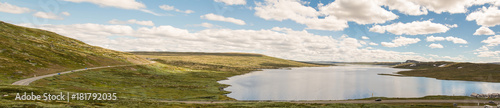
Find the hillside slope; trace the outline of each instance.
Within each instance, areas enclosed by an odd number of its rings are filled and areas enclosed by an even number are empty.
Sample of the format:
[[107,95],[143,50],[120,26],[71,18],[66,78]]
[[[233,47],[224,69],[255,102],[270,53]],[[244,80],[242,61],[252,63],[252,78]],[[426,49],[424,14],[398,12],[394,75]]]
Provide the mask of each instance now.
[[419,63],[411,63],[403,64],[395,66],[395,68],[401,68],[414,69],[414,70],[398,72],[400,74],[407,76],[411,76],[428,77],[446,80],[459,80],[472,81],[495,82],[500,82],[500,79],[498,79],[500,76],[500,65],[494,64],[467,63],[443,62],[423,62]]
[[322,65],[309,63],[305,63],[294,61],[277,58],[259,54],[243,53],[211,53],[189,52],[130,52],[144,58],[148,58],[162,63],[175,66],[186,67],[195,69],[208,70],[224,71],[231,72],[242,72],[250,70],[265,69],[272,69],[286,67],[292,67],[315,66],[330,66],[328,65]]
[[18,26],[0,21],[0,84],[10,83],[23,78],[32,77],[35,75],[42,75],[67,70],[89,67],[124,64],[129,64],[134,62],[146,61],[132,54],[105,49],[100,47],[92,46],[80,41],[74,39],[59,35],[55,33],[38,29],[35,29]]

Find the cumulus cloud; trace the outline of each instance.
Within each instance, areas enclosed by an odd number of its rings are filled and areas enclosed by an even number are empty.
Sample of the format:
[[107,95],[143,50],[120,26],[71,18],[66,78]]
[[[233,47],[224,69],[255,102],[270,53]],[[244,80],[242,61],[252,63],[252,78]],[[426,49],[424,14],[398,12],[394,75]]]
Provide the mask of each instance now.
[[297,23],[306,25],[307,29],[326,30],[342,30],[348,27],[347,21],[341,20],[334,16],[327,16],[323,18],[317,18],[322,14],[313,8],[308,6],[304,6],[300,1],[296,0],[266,0],[264,3],[260,2],[255,3],[258,5],[254,8],[255,12],[255,15],[266,20],[274,20],[278,21],[289,20],[295,21]]
[[380,33],[385,33],[386,31],[397,35],[405,35],[403,34],[410,35],[419,35],[426,34],[443,33],[447,32],[450,28],[445,25],[437,23],[434,23],[429,20],[425,21],[414,21],[410,23],[401,23],[401,22],[383,26],[377,25],[372,26],[369,30],[370,31]]
[[139,21],[135,19],[131,19],[126,21],[122,21],[115,19],[108,21],[109,24],[123,24],[121,25],[126,24],[135,24],[149,26],[154,26],[155,24],[151,21]]
[[467,8],[471,6],[471,2],[473,2],[473,0],[407,0],[420,5],[424,8],[434,12],[440,14],[443,12],[447,12],[452,14],[457,13],[463,13],[467,12]]
[[459,44],[465,44],[469,43],[465,40],[457,37],[447,36],[449,37],[441,37],[429,36],[426,38],[427,42],[443,41],[447,40],[446,41],[454,42],[452,43]]
[[449,25],[451,24],[446,24],[444,25],[450,28],[455,28],[459,26],[457,24]]
[[498,46],[500,43],[500,35],[496,35],[494,36],[488,37],[487,39],[482,41],[482,43],[486,43],[487,45],[485,46]]
[[340,20],[351,21],[355,22],[359,24],[364,24],[383,23],[398,18],[398,16],[391,12],[386,10],[380,6],[378,2],[374,0],[358,0],[354,1],[350,0],[335,0],[335,1],[331,3],[324,6],[319,6],[320,13],[327,15],[334,16]]
[[395,47],[406,46],[406,45],[418,43],[421,40],[417,38],[407,38],[402,36],[398,36],[400,37],[396,37],[393,41],[392,39],[392,42],[382,42],[381,45],[387,47]]
[[53,13],[48,13],[39,11],[39,12],[34,13],[33,16],[40,18],[50,19],[57,20],[63,20],[64,18]]
[[444,46],[440,44],[433,43],[427,46],[431,48],[433,49],[436,48],[444,48]]
[[367,39],[371,39],[369,37],[363,36],[361,38],[366,40]]
[[162,16],[162,14],[159,14],[152,11],[146,9],[146,5],[142,3],[135,0],[63,0],[66,1],[70,2],[79,3],[86,2],[98,5],[102,7],[112,7],[124,9],[137,10],[147,13],[149,13],[158,16]]
[[222,26],[211,24],[212,23],[208,23],[204,22],[206,23],[196,24],[192,26],[202,27],[209,28],[220,27]]
[[401,12],[402,13],[409,15],[426,15],[429,11],[434,12],[438,14],[445,12],[452,14],[460,13],[464,13],[468,12],[468,8],[475,5],[483,5],[487,3],[498,6],[500,5],[500,2],[499,2],[495,0],[380,0],[382,3],[382,5],[386,6],[391,10],[397,10]]
[[219,16],[221,15],[216,15],[212,13],[208,14],[207,14],[200,16],[200,18],[209,20],[218,21],[228,22],[233,23],[239,25],[246,25],[246,23],[242,20],[229,17]]
[[185,10],[185,11],[178,9],[177,10],[174,6],[166,5],[160,5],[159,8],[167,11],[174,11],[188,14],[193,13],[195,12],[191,10]]
[[76,3],[87,2],[99,5],[99,6],[108,7],[113,7],[125,9],[134,9],[136,10],[146,8],[146,6],[142,3],[138,2],[135,0],[63,0],[65,1],[74,2]]
[[377,43],[371,42],[370,41],[369,45],[373,45],[374,46],[379,45]]
[[[500,45],[500,35],[497,35],[489,37],[488,38],[482,41],[482,43],[486,43],[486,45],[484,45],[481,47],[475,50],[474,49],[476,55],[479,57],[489,57],[489,60],[494,60],[498,61],[500,58],[500,51],[494,51],[490,50],[491,47],[495,47],[499,45]],[[490,59],[492,58],[497,58],[495,59]]]
[[[110,49],[125,51],[172,51],[195,52],[240,52],[259,53],[282,58],[296,60],[324,60],[347,61],[401,61],[409,59],[414,59],[426,61],[433,60],[412,52],[399,52],[368,48],[363,48],[360,40],[345,35],[338,38],[333,38],[330,36],[323,36],[310,33],[305,30],[300,31],[296,31],[289,28],[282,28],[276,27],[269,30],[264,29],[260,30],[246,30],[242,29],[238,30],[226,29],[207,29],[196,32],[189,32],[188,30],[177,28],[170,26],[144,27],[134,29],[130,26],[122,25],[81,24],[80,24],[75,24],[71,25],[41,25],[37,26],[31,25],[33,27],[49,30],[67,36],[78,39],[93,45],[102,46],[109,46]],[[111,39],[110,36],[126,36]]]
[[[336,0],[328,4],[318,4],[318,10],[312,7],[304,5],[308,3],[298,0],[266,0],[263,2],[256,2],[255,15],[264,19],[281,21],[286,20],[291,20],[297,23],[306,25],[308,29],[327,30],[331,30],[335,31],[342,30],[348,27],[347,22],[354,22],[360,24],[381,24],[398,18],[397,15],[385,9],[386,7],[390,10],[397,10],[401,13],[408,15],[425,15],[429,12],[434,12],[439,14],[446,12],[453,14],[458,13],[466,13],[468,7],[475,5],[482,5],[486,3],[492,3],[495,1],[479,2],[475,0],[359,0],[355,1],[349,0]],[[434,32],[448,31],[446,29],[458,27],[456,24],[450,25],[445,25],[439,24],[439,26],[431,25],[421,25],[424,26],[430,26],[435,28],[427,29],[424,33],[425,35],[429,31],[435,30]],[[380,29],[375,29],[371,30],[381,32],[386,30],[382,28]],[[495,2],[496,4],[500,4],[500,3]],[[332,25],[338,25],[336,26],[330,26]],[[443,27],[447,27],[444,30]]]
[[488,26],[493,26],[500,25],[500,9],[499,11],[498,7],[495,7],[491,6],[493,7],[483,7],[477,11],[470,13],[466,18],[466,20],[471,21],[476,21],[477,25]]
[[4,12],[8,13],[17,14],[27,13],[31,11],[31,9],[23,7],[19,7],[8,3],[6,2],[4,3],[0,2],[0,12]]
[[403,13],[409,15],[425,15],[428,13],[427,8],[424,7],[414,2],[407,0],[380,0],[383,4],[383,5],[387,6],[390,10],[397,10],[401,13]]
[[226,4],[227,5],[246,5],[246,0],[213,0],[216,2],[221,2]]
[[71,14],[68,12],[61,12],[62,15],[66,16],[70,16]]
[[473,35],[496,35],[494,34],[496,33],[487,27],[483,26],[478,29],[476,31]]
[[491,57],[500,58],[500,51],[489,51],[491,50],[487,47],[489,46],[483,46],[479,48],[473,51],[475,51],[474,55],[475,54],[479,57]]

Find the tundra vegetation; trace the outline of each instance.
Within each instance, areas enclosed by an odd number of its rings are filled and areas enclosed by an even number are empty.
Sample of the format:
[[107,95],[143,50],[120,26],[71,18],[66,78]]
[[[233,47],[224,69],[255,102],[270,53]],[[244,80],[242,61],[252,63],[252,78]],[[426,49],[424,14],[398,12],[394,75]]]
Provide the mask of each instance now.
[[493,82],[500,82],[500,65],[496,64],[482,63],[468,63],[446,62],[419,62],[415,63],[406,63],[394,66],[397,68],[401,68],[414,69],[412,70],[399,72],[397,73],[406,76],[428,77],[433,78],[445,80],[459,80],[470,81]]

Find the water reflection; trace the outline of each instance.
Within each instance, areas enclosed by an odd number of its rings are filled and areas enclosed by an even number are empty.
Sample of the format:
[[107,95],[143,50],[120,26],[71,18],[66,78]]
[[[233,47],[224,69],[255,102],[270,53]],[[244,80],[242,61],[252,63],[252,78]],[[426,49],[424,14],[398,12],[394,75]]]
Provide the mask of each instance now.
[[428,95],[469,95],[472,93],[500,93],[500,83],[493,83],[465,81],[438,80],[433,78],[417,77],[402,77],[378,75],[380,73],[392,74],[393,73],[407,69],[396,69],[382,66],[362,65],[348,65],[346,66],[322,67],[315,67],[295,68],[291,70],[277,69],[272,69],[254,72],[243,75],[231,77],[227,80],[219,81],[219,83],[232,85],[224,90],[233,92],[227,96],[240,100],[335,100],[354,99],[367,98],[372,96],[395,97],[422,97]]

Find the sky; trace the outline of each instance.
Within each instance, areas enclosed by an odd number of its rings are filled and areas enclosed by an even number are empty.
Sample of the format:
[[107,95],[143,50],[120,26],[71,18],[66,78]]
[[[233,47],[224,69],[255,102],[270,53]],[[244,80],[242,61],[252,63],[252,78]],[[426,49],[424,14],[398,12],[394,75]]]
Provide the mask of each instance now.
[[233,52],[256,53],[292,60],[307,61],[373,62],[416,60],[423,61],[491,62],[500,62],[500,25],[500,1],[494,0],[0,0],[0,20],[6,22],[22,26],[47,30],[97,46],[120,51],[164,51],[187,52]]

